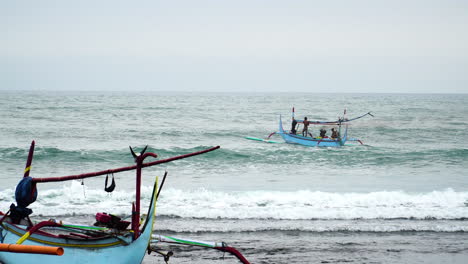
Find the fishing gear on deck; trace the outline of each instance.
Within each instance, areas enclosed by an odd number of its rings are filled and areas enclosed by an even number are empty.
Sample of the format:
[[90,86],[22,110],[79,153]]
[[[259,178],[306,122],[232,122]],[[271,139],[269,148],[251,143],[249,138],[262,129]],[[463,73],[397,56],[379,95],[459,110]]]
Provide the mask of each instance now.
[[96,221],[94,224],[94,226],[104,227],[117,229],[118,230],[125,230],[130,224],[130,222],[121,220],[121,218],[117,216],[103,212],[101,213],[96,213],[95,217]]

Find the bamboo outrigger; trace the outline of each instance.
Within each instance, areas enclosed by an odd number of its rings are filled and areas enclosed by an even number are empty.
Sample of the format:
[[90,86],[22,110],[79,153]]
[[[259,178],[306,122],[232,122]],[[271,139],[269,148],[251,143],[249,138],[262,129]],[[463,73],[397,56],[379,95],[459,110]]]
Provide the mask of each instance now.
[[[154,238],[152,233],[155,220],[156,201],[165,179],[165,174],[162,183],[158,190],[157,177],[154,183],[151,199],[146,216],[141,220],[140,215],[140,196],[142,168],[148,167],[209,152],[220,148],[218,146],[196,152],[165,159],[144,163],[147,157],[158,157],[155,153],[144,153],[146,148],[138,155],[130,148],[135,161],[136,165],[82,174],[61,177],[43,178],[35,178],[29,177],[35,144],[34,140],[31,145],[23,178],[17,186],[15,196],[18,205],[12,204],[8,213],[0,213],[0,263],[71,263],[127,263],[131,264],[141,263],[146,252],[151,252],[150,244]],[[136,181],[135,200],[132,204],[131,222],[123,221],[112,215],[100,215],[104,217],[111,217],[107,227],[67,225],[53,221],[42,221],[34,225],[29,217],[32,212],[27,206],[35,201],[37,196],[37,184],[47,182],[58,182],[81,179],[122,172],[136,169]],[[238,251],[223,244],[213,249],[233,253],[243,263],[249,263]],[[108,187],[106,183],[106,189],[111,190],[114,184]]]

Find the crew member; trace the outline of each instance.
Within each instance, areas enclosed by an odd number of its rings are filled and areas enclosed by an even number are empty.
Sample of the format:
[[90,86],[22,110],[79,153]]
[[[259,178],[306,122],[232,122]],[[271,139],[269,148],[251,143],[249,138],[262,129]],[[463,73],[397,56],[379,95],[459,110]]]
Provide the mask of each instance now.
[[291,134],[295,134],[294,135],[297,133],[296,128],[297,122],[294,118],[293,116],[292,121]]
[[332,131],[331,138],[334,139],[338,138],[338,131],[334,128],[332,128],[331,131]]
[[304,117],[303,125],[302,136],[307,137],[308,131],[308,127],[310,123],[311,122],[307,120],[307,117]]

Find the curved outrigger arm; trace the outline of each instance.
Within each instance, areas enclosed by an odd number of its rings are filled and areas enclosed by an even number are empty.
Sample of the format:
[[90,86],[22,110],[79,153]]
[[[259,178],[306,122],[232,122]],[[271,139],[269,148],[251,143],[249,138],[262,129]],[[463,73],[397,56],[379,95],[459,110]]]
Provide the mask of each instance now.
[[373,113],[372,115],[371,112],[369,112],[367,113],[362,115],[351,119],[342,119],[338,120],[338,122],[343,123],[353,121],[364,117],[368,115],[372,117],[374,117]]
[[[155,233],[152,237],[151,243],[154,247],[159,242],[165,243],[176,244],[201,247],[215,249],[223,252],[227,252],[235,256],[241,263],[246,264],[251,264],[236,248],[228,246],[225,242],[214,242],[198,241],[190,239],[180,238],[173,237],[156,234]],[[172,252],[167,255],[172,256]],[[167,259],[169,258],[166,254]]]

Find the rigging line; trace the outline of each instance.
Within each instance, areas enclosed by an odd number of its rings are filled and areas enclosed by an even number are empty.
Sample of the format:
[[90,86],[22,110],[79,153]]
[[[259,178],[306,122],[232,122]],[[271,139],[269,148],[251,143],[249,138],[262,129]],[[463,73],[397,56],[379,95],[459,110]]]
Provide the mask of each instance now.
[[84,183],[84,179],[82,179],[81,184],[83,187],[83,193],[85,200],[86,198],[86,196]]

